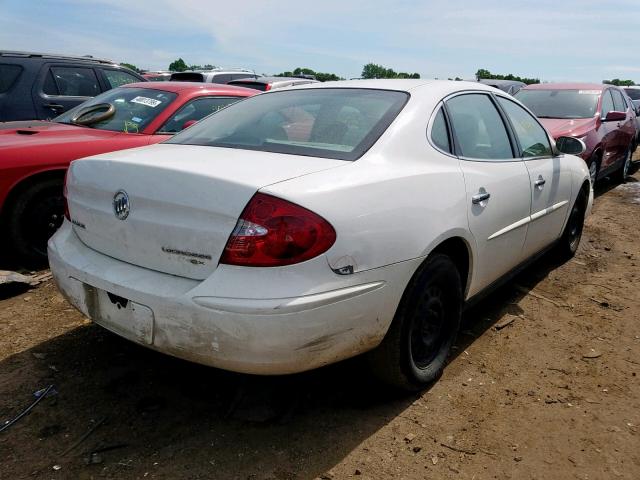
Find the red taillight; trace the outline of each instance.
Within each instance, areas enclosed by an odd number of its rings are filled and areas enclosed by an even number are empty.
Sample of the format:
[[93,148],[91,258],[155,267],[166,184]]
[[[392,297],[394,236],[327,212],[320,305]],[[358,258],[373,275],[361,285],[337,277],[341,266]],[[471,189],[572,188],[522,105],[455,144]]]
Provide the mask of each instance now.
[[335,243],[336,235],[334,228],[322,217],[300,206],[266,194],[258,193],[249,201],[228,241],[220,261],[224,264],[261,267],[283,266],[301,262],[317,256],[327,251]]
[[69,174],[65,174],[63,191],[64,207],[64,215],[66,219],[70,221],[70,214],[68,205],[67,194],[67,175]]
[[271,89],[272,85],[270,84],[266,84],[265,91],[269,91]]

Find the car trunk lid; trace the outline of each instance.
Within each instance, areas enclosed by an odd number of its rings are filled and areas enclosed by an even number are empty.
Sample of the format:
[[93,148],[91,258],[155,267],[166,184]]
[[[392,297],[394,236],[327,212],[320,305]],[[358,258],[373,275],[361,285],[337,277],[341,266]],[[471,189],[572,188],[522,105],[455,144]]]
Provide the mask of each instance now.
[[[296,177],[348,164],[344,161],[215,147],[161,144],[142,149],[113,153],[73,162],[67,180],[67,191],[70,213],[75,232],[86,245],[113,258],[154,270],[194,279],[206,279],[215,269],[228,239],[244,207],[260,188]],[[116,211],[126,209],[124,203],[128,203],[128,214],[117,216]]]

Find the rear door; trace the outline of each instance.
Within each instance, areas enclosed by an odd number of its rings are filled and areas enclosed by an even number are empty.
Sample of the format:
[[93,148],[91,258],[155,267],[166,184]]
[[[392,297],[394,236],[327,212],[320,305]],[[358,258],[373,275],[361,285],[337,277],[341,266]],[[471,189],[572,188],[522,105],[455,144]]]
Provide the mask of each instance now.
[[531,218],[526,237],[524,256],[529,257],[544,249],[560,236],[567,214],[571,197],[571,173],[563,163],[563,156],[554,156],[547,133],[535,118],[518,104],[506,98],[497,96],[498,102],[509,120],[521,155],[529,174],[529,179],[531,186]]
[[635,135],[635,119],[621,91],[617,89],[611,89],[614,102],[614,107],[616,111],[625,112],[627,116],[625,120],[620,122],[615,122],[617,125],[617,143],[619,155],[617,159],[620,161],[624,160]]
[[615,107],[612,94],[611,89],[607,89],[602,92],[601,107],[601,124],[599,129],[601,134],[603,151],[601,160],[600,171],[606,170],[612,166],[619,155],[620,141],[618,137],[618,122],[605,121],[607,113],[611,111],[615,111]]
[[34,84],[32,95],[38,119],[50,119],[101,93],[101,87],[95,69],[91,66],[82,66],[59,64],[45,64],[41,69],[39,78]]
[[476,265],[474,269],[474,290],[470,295],[489,285],[524,260],[523,252],[530,215],[531,201],[531,192],[528,172],[522,158],[516,157],[505,123],[490,93],[465,93],[448,98],[445,103],[453,134],[456,154],[459,158],[464,177],[467,194],[468,223],[477,245]]

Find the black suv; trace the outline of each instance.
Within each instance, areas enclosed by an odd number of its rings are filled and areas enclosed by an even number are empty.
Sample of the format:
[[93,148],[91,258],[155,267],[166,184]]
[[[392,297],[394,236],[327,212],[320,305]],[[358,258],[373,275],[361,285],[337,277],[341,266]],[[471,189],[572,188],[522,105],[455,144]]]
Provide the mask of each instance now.
[[146,81],[143,77],[132,71],[107,60],[102,60],[87,56],[83,57],[38,53],[0,51],[0,121],[26,120],[39,119],[43,120],[52,118],[66,111],[106,90],[133,82]]

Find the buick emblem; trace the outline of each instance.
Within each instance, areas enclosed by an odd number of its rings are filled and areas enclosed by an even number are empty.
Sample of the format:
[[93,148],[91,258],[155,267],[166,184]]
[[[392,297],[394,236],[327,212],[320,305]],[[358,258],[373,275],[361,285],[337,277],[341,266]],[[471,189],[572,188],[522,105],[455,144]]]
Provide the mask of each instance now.
[[121,220],[125,220],[128,216],[130,212],[130,203],[128,195],[124,190],[119,190],[115,195],[113,201],[113,206],[114,212],[116,217]]

